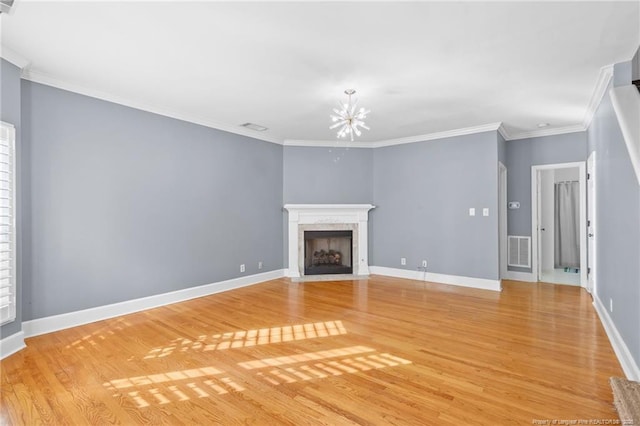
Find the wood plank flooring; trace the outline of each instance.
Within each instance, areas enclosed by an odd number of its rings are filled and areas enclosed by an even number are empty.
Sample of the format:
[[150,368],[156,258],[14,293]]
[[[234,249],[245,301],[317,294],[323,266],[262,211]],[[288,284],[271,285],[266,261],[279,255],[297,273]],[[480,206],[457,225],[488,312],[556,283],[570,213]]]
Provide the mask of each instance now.
[[623,374],[587,293],[581,287],[505,282],[502,293],[375,276],[368,280],[303,283],[283,279],[27,339],[28,348],[1,361],[0,424],[28,425],[39,424],[257,424],[311,424],[482,425],[533,424],[538,420],[617,420],[608,379]]

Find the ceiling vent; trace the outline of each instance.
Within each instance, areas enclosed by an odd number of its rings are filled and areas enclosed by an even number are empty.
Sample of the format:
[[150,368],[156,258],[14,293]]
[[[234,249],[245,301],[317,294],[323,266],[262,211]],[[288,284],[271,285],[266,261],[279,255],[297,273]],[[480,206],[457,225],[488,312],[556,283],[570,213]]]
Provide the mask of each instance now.
[[15,0],[0,0],[0,13],[10,13],[10,12]]
[[240,126],[253,130],[262,132],[268,130],[268,128],[254,123],[246,122],[248,123],[241,124]]

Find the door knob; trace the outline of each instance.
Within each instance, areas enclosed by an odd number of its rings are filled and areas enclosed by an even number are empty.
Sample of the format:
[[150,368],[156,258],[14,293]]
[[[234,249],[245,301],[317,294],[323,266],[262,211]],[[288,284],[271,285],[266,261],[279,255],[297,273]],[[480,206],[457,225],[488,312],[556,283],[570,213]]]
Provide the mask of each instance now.
[[588,236],[588,237],[592,237],[595,235],[593,233],[589,233]]

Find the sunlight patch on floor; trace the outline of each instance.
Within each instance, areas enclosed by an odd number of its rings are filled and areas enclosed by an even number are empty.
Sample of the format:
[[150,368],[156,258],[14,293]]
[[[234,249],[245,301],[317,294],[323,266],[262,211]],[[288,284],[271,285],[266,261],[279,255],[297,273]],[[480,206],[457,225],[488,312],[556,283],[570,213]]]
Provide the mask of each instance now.
[[287,364],[306,362],[325,359],[334,357],[347,356],[368,352],[373,352],[375,349],[363,346],[354,346],[352,347],[327,350],[323,351],[306,353],[258,360],[239,363],[238,365],[249,370],[259,368],[279,366]]
[[143,358],[147,359],[160,358],[168,356],[175,352],[223,350],[294,341],[343,335],[348,333],[340,320],[265,328],[222,333],[209,336],[205,335],[199,336],[197,340],[182,338],[173,340],[170,345],[154,348]]
[[[274,386],[363,372],[372,370],[411,364],[411,361],[386,353],[379,353],[375,349],[365,346],[347,347],[241,362],[236,365]],[[198,398],[209,398],[219,395],[242,392],[246,389],[238,382],[242,379],[234,380],[229,373],[214,367],[206,367],[112,380],[102,384],[108,389],[114,392],[113,396],[118,398],[124,395],[130,398],[139,409],[154,405],[161,405]]]

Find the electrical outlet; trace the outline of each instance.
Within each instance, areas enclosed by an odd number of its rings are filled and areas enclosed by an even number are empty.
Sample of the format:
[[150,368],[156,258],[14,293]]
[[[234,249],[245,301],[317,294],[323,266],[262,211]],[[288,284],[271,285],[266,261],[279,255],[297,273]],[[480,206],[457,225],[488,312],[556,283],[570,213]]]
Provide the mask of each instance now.
[[245,264],[241,264],[240,266],[240,270],[241,274],[243,272],[245,272]]
[[401,265],[406,265],[406,258],[402,257],[400,261]]
[[610,302],[609,305],[611,314],[613,311],[613,302],[611,297],[609,301]]
[[260,271],[263,267],[263,263],[264,262],[260,261],[258,263],[258,268]]
[[422,266],[423,268],[427,268],[427,260],[423,260],[422,262]]

